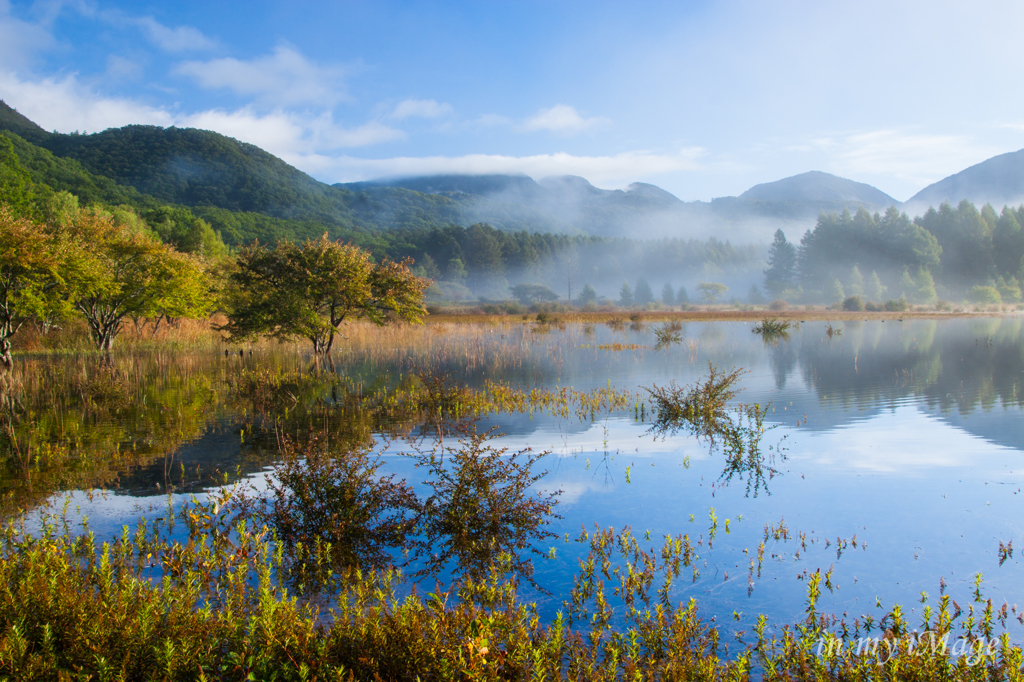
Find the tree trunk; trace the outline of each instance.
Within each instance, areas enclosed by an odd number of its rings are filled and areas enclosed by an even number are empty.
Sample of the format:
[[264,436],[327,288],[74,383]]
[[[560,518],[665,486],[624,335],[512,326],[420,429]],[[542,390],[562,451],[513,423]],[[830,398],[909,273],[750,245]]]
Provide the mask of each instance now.
[[0,339],[0,365],[4,372],[9,372],[13,369],[12,346],[9,337]]

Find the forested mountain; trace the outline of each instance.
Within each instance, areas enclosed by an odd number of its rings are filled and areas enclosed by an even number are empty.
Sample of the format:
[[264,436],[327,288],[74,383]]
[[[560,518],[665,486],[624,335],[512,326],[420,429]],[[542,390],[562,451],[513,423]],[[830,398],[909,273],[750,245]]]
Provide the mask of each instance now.
[[[56,157],[77,161],[82,169],[168,203],[190,207],[221,230],[227,243],[279,237],[292,232],[306,236],[314,224],[325,227],[335,236],[351,230],[428,229],[438,225],[487,223],[506,231],[557,232],[631,238],[685,238],[728,237],[735,241],[767,242],[774,229],[801,230],[811,225],[819,210],[881,206],[873,194],[867,201],[860,195],[808,193],[808,198],[732,197],[706,202],[685,202],[653,185],[636,183],[623,190],[602,190],[580,177],[562,176],[535,181],[525,176],[437,176],[331,186],[321,183],[259,148],[210,131],[133,125],[87,135],[48,133],[0,101],[0,127],[50,152]],[[254,217],[260,215],[287,222],[282,223]],[[835,182],[857,184],[834,177]]]
[[841,210],[858,204],[870,208],[884,209],[900,202],[869,184],[857,182],[819,171],[811,171],[772,182],[756,185],[740,195],[740,199],[764,202],[768,201],[789,204],[800,204],[824,210]]
[[956,204],[965,199],[979,205],[990,203],[995,206],[1002,206],[1006,204],[1019,203],[1024,199],[1024,150],[996,156],[934,183],[923,189],[906,202],[907,207],[924,209],[930,206],[937,206],[944,202]]

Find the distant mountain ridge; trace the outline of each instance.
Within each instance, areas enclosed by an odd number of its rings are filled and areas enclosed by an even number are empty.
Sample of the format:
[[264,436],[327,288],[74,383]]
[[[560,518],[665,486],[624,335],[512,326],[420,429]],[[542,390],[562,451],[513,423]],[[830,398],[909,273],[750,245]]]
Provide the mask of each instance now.
[[[0,128],[62,159],[76,162],[101,183],[110,182],[164,202],[192,207],[211,222],[218,215],[230,224],[226,211],[294,222],[263,228],[228,230],[234,240],[308,234],[322,228],[336,235],[346,230],[390,230],[485,222],[505,231],[564,232],[609,237],[650,238],[673,237],[768,242],[774,229],[782,228],[794,238],[813,225],[819,213],[864,208],[874,212],[900,203],[873,186],[815,170],[753,187],[739,196],[687,202],[654,185],[636,182],[621,190],[600,189],[578,176],[531,177],[511,174],[468,175],[446,174],[329,185],[315,179],[260,148],[211,131],[184,128],[132,125],[87,135],[50,133],[0,101]],[[995,157],[922,190],[910,201],[935,205],[944,200],[1010,200],[1024,195],[1024,150]]]
[[964,198],[976,204],[990,203],[997,207],[1009,204],[1020,203],[1024,198],[1024,149],[1019,151],[998,155],[945,178],[924,188],[907,201],[906,205],[916,207],[937,206],[946,201],[956,204]]

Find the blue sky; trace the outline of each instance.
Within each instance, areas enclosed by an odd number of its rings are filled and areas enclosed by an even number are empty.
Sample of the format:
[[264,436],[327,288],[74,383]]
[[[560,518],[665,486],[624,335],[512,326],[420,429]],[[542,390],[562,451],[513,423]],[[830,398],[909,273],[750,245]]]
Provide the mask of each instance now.
[[1024,3],[1002,2],[652,2],[331,2],[27,2],[0,0],[0,98],[49,130],[91,132],[131,123],[202,127],[259,145],[319,179],[328,182],[441,172],[523,172],[533,177],[575,173],[606,189],[650,181],[688,201],[737,194],[754,185],[810,170],[822,170],[874,185],[901,201],[932,182],[996,154],[1024,148],[1024,64],[1016,38],[1024,19]]

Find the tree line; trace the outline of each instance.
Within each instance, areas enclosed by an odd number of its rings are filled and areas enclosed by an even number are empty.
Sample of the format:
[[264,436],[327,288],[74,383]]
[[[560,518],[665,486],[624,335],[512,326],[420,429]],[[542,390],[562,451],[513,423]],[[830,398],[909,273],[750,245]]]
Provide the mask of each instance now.
[[999,213],[988,203],[980,209],[965,199],[955,207],[947,202],[914,219],[892,206],[883,214],[871,214],[863,208],[852,214],[848,211],[820,215],[815,227],[804,234],[798,245],[789,242],[782,230],[777,231],[768,255],[768,266],[764,273],[764,290],[774,298],[790,298],[813,302],[834,302],[854,295],[877,301],[903,298],[912,303],[931,304],[939,298],[971,299],[981,303],[1016,302],[1021,300],[1021,283],[1024,279],[1024,207],[1005,206]]

